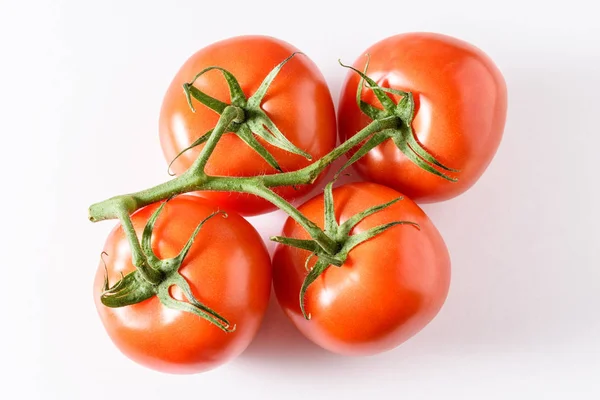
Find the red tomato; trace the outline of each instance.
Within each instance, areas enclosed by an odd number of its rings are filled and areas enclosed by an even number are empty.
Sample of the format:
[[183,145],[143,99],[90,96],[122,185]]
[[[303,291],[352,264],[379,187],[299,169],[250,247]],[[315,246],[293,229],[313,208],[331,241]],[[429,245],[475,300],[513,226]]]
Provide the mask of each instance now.
[[[506,86],[502,75],[491,59],[476,47],[455,38],[433,33],[409,33],[390,37],[375,44],[361,54],[371,54],[367,75],[376,81],[380,86],[412,92],[415,98],[416,114],[412,126],[417,139],[431,155],[443,164],[461,172],[448,174],[457,178],[459,182],[451,182],[423,170],[414,164],[389,140],[376,147],[355,164],[358,172],[368,180],[380,183],[401,191],[415,201],[430,202],[445,200],[456,196],[470,188],[480,177],[492,159],[500,143],[506,119],[507,99]],[[362,114],[356,103],[356,93],[360,78],[355,72],[349,71],[342,92],[339,105],[338,120],[341,140],[346,140],[371,122],[370,118]],[[362,95],[364,101],[381,108],[373,92],[365,88]],[[354,64],[355,68],[363,70],[368,57],[360,56]]]
[[[448,251],[440,234],[425,213],[412,200],[405,199],[366,218],[355,227],[350,234],[357,234],[373,227],[394,221],[405,220],[418,223],[421,230],[409,225],[394,226],[351,250],[345,263],[340,267],[331,266],[308,287],[305,298],[305,308],[312,317],[308,321],[302,316],[299,304],[299,292],[306,274],[305,261],[309,255],[308,251],[280,245],[276,249],[273,260],[273,282],[278,301],[297,328],[309,339],[327,350],[346,355],[369,355],[394,348],[418,332],[438,313],[447,295],[450,279],[450,261]],[[352,216],[370,207],[383,204],[402,195],[394,190],[374,183],[353,183],[333,190],[336,220],[341,224]],[[299,210],[323,228],[324,197],[319,195],[302,205]],[[284,225],[282,236],[309,240],[306,231],[289,218]],[[314,256],[310,265],[315,265]]]
[[[191,112],[181,85],[191,81],[198,72],[209,66],[217,66],[225,68],[237,78],[246,97],[253,95],[263,80],[272,69],[290,55],[299,50],[287,43],[270,37],[258,36],[241,36],[218,42],[202,49],[190,57],[181,68],[173,80],[165,96],[160,115],[160,141],[166,159],[170,162],[178,153],[215,126],[219,115],[199,103],[195,104],[196,112]],[[307,56],[298,54],[286,64],[272,83],[262,103],[262,108],[285,136],[296,146],[312,155],[314,162],[335,147],[336,137],[335,113],[331,96],[324,78],[316,66]],[[206,171],[210,175],[239,176],[251,176],[276,173],[275,169],[270,166],[252,149],[235,134],[226,134],[220,140],[207,165]],[[202,192],[202,196],[207,197],[228,209],[235,210],[244,215],[260,214],[276,209],[271,203],[252,195],[234,193]],[[194,86],[219,100],[230,103],[229,89],[218,70],[205,74],[195,82]],[[269,150],[284,171],[296,170],[311,163],[306,158],[271,146],[259,138],[259,142]],[[184,153],[172,166],[174,173],[181,174],[195,161],[203,145]],[[292,199],[307,193],[312,187],[307,185],[295,188],[289,187],[276,188],[276,192],[287,199]]]
[[[211,369],[239,355],[248,345],[256,334],[266,309],[270,293],[271,271],[270,259],[262,240],[254,228],[240,216],[231,212],[226,219],[218,215],[207,221],[201,229],[179,272],[189,282],[192,292],[197,299],[229,320],[237,329],[228,333],[194,314],[165,308],[156,296],[137,304],[118,308],[105,307],[100,301],[105,271],[103,262],[98,269],[94,285],[94,294],[98,313],[111,339],[122,352],[133,360],[152,369],[173,373],[194,373]],[[153,250],[160,259],[176,257],[201,220],[218,208],[207,200],[194,196],[178,196],[167,203],[157,221],[153,233]],[[110,233],[104,248],[109,280],[113,284],[133,270],[130,247],[122,229],[119,225]],[[147,221],[158,205],[142,208],[131,217],[139,238]],[[185,300],[178,288],[172,288],[171,293],[176,299]]]

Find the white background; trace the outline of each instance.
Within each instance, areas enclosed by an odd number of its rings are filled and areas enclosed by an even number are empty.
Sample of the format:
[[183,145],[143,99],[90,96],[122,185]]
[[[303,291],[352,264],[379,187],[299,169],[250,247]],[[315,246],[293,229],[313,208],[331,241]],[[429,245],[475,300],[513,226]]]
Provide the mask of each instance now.
[[[71,1],[37,2],[0,2],[0,111],[2,180],[1,229],[0,399],[164,399],[168,398],[313,399],[325,398],[482,399],[600,399],[600,197],[598,167],[600,100],[600,27],[593,1],[382,1],[190,1],[183,2]],[[394,351],[370,358],[345,358],[325,353],[297,334],[273,302],[258,337],[240,358],[210,373],[182,377],[156,373],[138,366],[121,355],[106,336],[92,303],[92,282],[100,251],[113,222],[92,225],[87,220],[87,205],[109,196],[158,183],[167,176],[157,137],[158,113],[164,92],[177,69],[196,50],[216,40],[240,34],[259,33],[281,37],[303,50],[322,68],[336,102],[344,71],[336,64],[339,57],[350,63],[373,42],[393,34],[414,30],[443,32],[471,42],[488,52],[503,72],[509,89],[509,110],[504,139],[492,165],[473,189],[455,200],[424,207],[444,235],[453,260],[453,279],[447,303],[437,318],[421,333]],[[276,213],[252,220],[265,236],[276,233],[284,215]]]

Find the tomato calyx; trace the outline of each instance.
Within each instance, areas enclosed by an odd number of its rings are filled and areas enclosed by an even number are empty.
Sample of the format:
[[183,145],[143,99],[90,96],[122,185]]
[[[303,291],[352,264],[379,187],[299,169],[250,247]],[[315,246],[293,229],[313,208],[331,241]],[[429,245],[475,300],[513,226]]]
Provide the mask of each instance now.
[[[247,99],[239,83],[234,75],[225,69],[217,66],[211,66],[202,70],[189,82],[183,84],[183,89],[191,111],[195,113],[195,109],[192,98],[221,115],[228,106],[234,106],[243,112],[243,118],[230,123],[226,128],[227,132],[234,133],[263,158],[268,164],[279,172],[283,172],[278,162],[268,150],[257,140],[256,136],[273,146],[304,157],[311,161],[313,156],[291,143],[279,129],[261,107],[262,101],[271,84],[285,64],[299,53],[293,53],[270,71],[254,94]],[[203,92],[194,85],[195,81],[208,72],[214,70],[221,72],[228,85],[230,94],[231,104],[223,102]],[[208,141],[215,129],[211,129],[197,139],[189,146],[181,151],[169,164],[169,175],[175,175],[170,172],[170,168],[174,161],[185,152]]]
[[[395,89],[382,87],[367,75],[369,60],[368,58],[363,72],[338,60],[340,66],[353,70],[361,77],[356,94],[356,102],[361,111],[370,118],[375,121],[393,117],[398,118],[398,127],[386,129],[374,135],[361,146],[343,166],[340,171],[356,161],[377,146],[390,138],[399,150],[412,162],[424,170],[448,181],[456,182],[458,178],[448,175],[448,173],[457,173],[461,171],[446,166],[439,161],[427,150],[416,139],[412,129],[412,123],[415,113],[414,93]],[[371,89],[384,109],[380,109],[362,100],[362,92],[366,81],[367,89]],[[400,96],[402,98],[396,104],[389,94]]]
[[[369,216],[383,210],[404,198],[400,197],[389,202],[371,207],[353,216],[340,225],[337,221],[335,215],[333,196],[333,181],[326,185],[324,192],[324,221],[325,227],[324,231],[337,245],[337,252],[332,255],[327,252],[314,240],[307,240],[278,236],[270,237],[274,241],[286,245],[310,251],[310,255],[307,257],[305,265],[308,272],[300,289],[299,297],[300,309],[305,319],[310,320],[312,315],[306,312],[304,299],[309,286],[332,265],[338,267],[342,267],[351,250],[360,244],[380,234],[397,225],[410,225],[420,230],[418,223],[407,221],[394,221],[371,228],[358,234],[349,235],[356,225]],[[318,257],[315,265],[309,269],[309,262],[314,257]]]
[[[142,302],[156,295],[161,303],[166,307],[177,310],[191,313],[206,320],[226,332],[232,332],[236,329],[235,325],[231,326],[228,320],[196,299],[192,292],[189,284],[179,271],[197,235],[204,224],[218,214],[223,214],[223,218],[228,215],[221,211],[214,212],[200,222],[178,255],[168,259],[159,259],[152,249],[152,234],[155,223],[166,203],[164,201],[151,216],[144,229],[140,246],[145,262],[146,272],[149,268],[161,277],[158,282],[148,280],[147,274],[138,267],[132,272],[124,276],[122,275],[120,280],[111,286],[106,273],[103,289],[100,299],[105,306],[113,308],[123,307]],[[188,301],[177,300],[171,295],[170,291],[173,286],[178,287]]]

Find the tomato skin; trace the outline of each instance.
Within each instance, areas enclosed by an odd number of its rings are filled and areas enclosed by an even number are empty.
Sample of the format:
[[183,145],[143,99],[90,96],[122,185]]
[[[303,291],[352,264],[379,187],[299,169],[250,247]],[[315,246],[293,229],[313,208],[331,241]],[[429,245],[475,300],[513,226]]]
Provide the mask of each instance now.
[[[181,151],[214,126],[219,118],[216,113],[194,100],[196,112],[190,110],[181,87],[204,68],[210,66],[220,66],[230,71],[238,80],[246,96],[254,94],[263,80],[274,67],[298,49],[287,43],[271,37],[261,36],[240,36],[217,42],[198,51],[186,61],[174,78],[165,95],[160,114],[159,128],[161,144],[165,158],[169,163]],[[314,162],[336,146],[336,118],[332,99],[324,77],[313,62],[306,55],[298,54],[286,64],[272,83],[261,106],[284,135],[295,145],[311,154]],[[276,173],[274,169],[238,137],[232,134],[226,134],[220,140],[207,165],[206,172],[210,175],[241,176],[252,176]],[[200,194],[227,208],[245,215],[254,215],[276,210],[272,204],[253,195],[216,192],[204,192]],[[230,103],[228,87],[219,72],[212,71],[198,79],[194,85],[201,90],[222,101]],[[271,152],[284,171],[297,170],[309,164],[308,159],[274,147],[258,139]],[[181,174],[194,162],[203,146],[198,146],[182,155],[172,166],[173,173]],[[277,188],[276,192],[288,200],[306,194],[313,186],[303,185],[296,188],[288,187]]]
[[[201,229],[179,272],[187,279],[196,298],[228,319],[237,328],[234,332],[226,333],[200,317],[164,307],[156,296],[137,304],[119,308],[107,308],[100,301],[105,271],[104,264],[100,263],[94,282],[94,296],[97,310],[107,332],[114,343],[126,356],[145,366],[159,371],[173,373],[195,373],[212,369],[239,355],[248,345],[257,333],[268,303],[271,283],[271,268],[270,259],[263,242],[254,228],[240,216],[230,212],[227,218],[217,215],[207,222]],[[160,259],[175,257],[200,221],[219,208],[201,197],[184,195],[172,199],[164,208],[154,228],[153,250]],[[117,226],[109,235],[104,248],[109,280],[113,284],[119,280],[121,271],[125,275],[133,270],[130,248],[121,227]],[[131,217],[139,238],[147,220],[156,208],[156,204],[141,209]],[[184,299],[179,288],[172,288],[171,293],[178,299]]]
[[[450,279],[450,258],[442,237],[425,213],[411,200],[405,198],[390,207],[368,217],[355,227],[352,234],[389,222],[401,220],[413,221],[420,225],[420,231],[409,225],[396,226],[352,249],[345,263],[340,267],[330,266],[308,289],[305,299],[306,310],[313,317],[306,321],[301,314],[298,295],[306,272],[305,261],[310,252],[278,244],[273,259],[273,284],[278,301],[295,326],[310,340],[327,350],[344,355],[370,355],[395,348],[423,328],[439,311],[447,296]],[[400,196],[395,190],[373,183],[353,183],[334,189],[333,194],[337,220],[340,224],[355,214],[372,206],[382,204]],[[316,196],[298,209],[318,225],[323,226],[323,196]],[[305,231],[289,218],[284,225],[282,235],[305,239],[309,238]]]
[[[497,151],[504,130],[507,108],[507,91],[503,76],[492,60],[479,49],[465,42],[448,36],[431,33],[407,33],[387,38],[373,45],[362,54],[370,54],[368,73],[379,85],[414,92],[417,112],[412,125],[418,141],[444,165],[461,171],[456,174],[449,174],[458,178],[458,182],[447,181],[421,169],[406,158],[390,139],[371,151],[355,164],[360,174],[368,180],[386,185],[404,193],[417,202],[434,202],[450,199],[469,189],[481,176]],[[349,71],[341,92],[338,115],[339,132],[342,141],[352,136],[372,121],[360,112],[355,99],[360,77],[354,72]],[[363,89],[363,99],[377,107],[381,107],[371,90]],[[361,55],[353,66],[363,71],[367,57]]]

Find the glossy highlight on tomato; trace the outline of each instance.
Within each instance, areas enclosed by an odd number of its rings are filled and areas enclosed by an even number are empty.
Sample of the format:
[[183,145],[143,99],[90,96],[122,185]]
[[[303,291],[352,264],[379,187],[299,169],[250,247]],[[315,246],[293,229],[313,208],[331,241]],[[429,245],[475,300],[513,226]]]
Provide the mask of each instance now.
[[[240,36],[217,42],[198,51],[185,62],[172,81],[165,95],[160,114],[159,128],[161,145],[166,159],[169,163],[184,149],[205,133],[214,127],[219,115],[205,106],[197,105],[195,113],[191,111],[182,88],[183,84],[191,81],[198,72],[209,66],[218,66],[226,69],[237,78],[246,97],[253,95],[263,80],[272,69],[298,49],[283,41],[268,36]],[[334,107],[329,90],[323,76],[314,63],[305,54],[298,54],[284,66],[270,86],[262,104],[263,109],[283,134],[296,146],[309,153],[314,162],[335,147],[337,133]],[[267,164],[255,151],[234,134],[226,134],[220,140],[206,167],[207,175],[234,176],[252,176],[276,173],[275,169]],[[227,208],[245,215],[254,215],[276,210],[272,204],[253,195],[225,192],[204,192],[200,194]],[[218,71],[212,71],[195,80],[194,86],[217,99],[229,103],[230,97],[226,82]],[[306,158],[269,145],[260,138],[259,140],[275,158],[284,171],[294,171],[311,163]],[[173,163],[172,171],[180,175],[195,161],[203,144],[186,152]],[[277,193],[288,200],[304,195],[311,189],[310,184],[275,188]]]
[[[376,81],[380,86],[412,92],[416,102],[416,112],[412,127],[417,139],[429,153],[444,165],[461,172],[448,174],[459,180],[452,182],[425,171],[412,162],[389,139],[373,149],[354,166],[365,179],[386,185],[402,192],[417,202],[432,202],[450,199],[469,189],[481,176],[497,151],[504,130],[507,107],[507,91],[503,76],[491,59],[479,49],[463,41],[445,35],[430,33],[406,33],[387,38],[373,45],[358,58],[352,66],[363,71],[369,55],[370,59],[367,75]],[[352,136],[372,121],[360,111],[356,103],[356,92],[361,78],[354,72],[349,71],[341,93],[338,114],[339,133],[342,141]],[[382,108],[371,90],[363,88],[362,99],[376,107]],[[400,97],[392,96],[397,102]]]
[[[217,311],[237,327],[233,332],[225,332],[209,322],[191,313],[166,308],[156,296],[138,303],[119,308],[105,307],[100,300],[106,270],[110,282],[115,283],[124,275],[134,271],[129,244],[119,224],[109,235],[104,248],[107,255],[99,265],[94,284],[94,296],[97,309],[105,329],[116,346],[129,358],[149,368],[170,373],[197,373],[217,367],[240,354],[249,344],[257,333],[268,303],[271,285],[271,263],[264,244],[255,229],[239,215],[229,211],[226,219],[217,214],[203,225],[179,271],[188,282],[195,297],[207,306]],[[165,206],[154,227],[152,246],[154,253],[161,259],[171,258],[178,254],[200,221],[220,208],[202,197],[183,195],[170,200]],[[139,238],[146,223],[159,204],[155,204],[141,209],[132,215],[132,221]],[[177,300],[185,300],[180,290],[174,286],[170,292]]]
[[[373,227],[395,221],[405,220],[419,224],[420,230],[410,225],[397,225],[359,245],[350,251],[348,258],[341,267],[331,266],[309,286],[305,298],[305,307],[311,315],[310,321],[301,315],[298,295],[306,273],[305,262],[310,252],[278,244],[273,259],[273,282],[278,301],[295,326],[310,340],[327,350],[345,355],[371,355],[394,348],[421,330],[438,313],[447,296],[450,279],[450,258],[443,239],[427,215],[411,200],[405,198],[391,206],[367,217],[354,228],[351,234],[357,234]],[[402,195],[394,190],[374,183],[352,183],[333,190],[336,219],[340,224],[370,207],[388,202]],[[318,195],[301,206],[299,210],[318,225],[323,228],[324,196]],[[307,233],[289,218],[283,228],[282,236],[308,240]],[[308,266],[314,266],[314,257]]]

